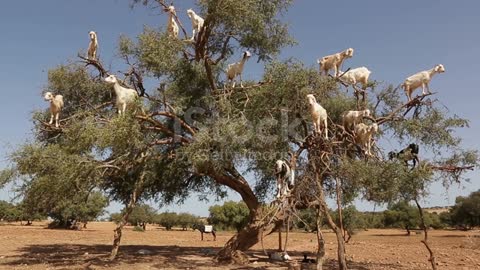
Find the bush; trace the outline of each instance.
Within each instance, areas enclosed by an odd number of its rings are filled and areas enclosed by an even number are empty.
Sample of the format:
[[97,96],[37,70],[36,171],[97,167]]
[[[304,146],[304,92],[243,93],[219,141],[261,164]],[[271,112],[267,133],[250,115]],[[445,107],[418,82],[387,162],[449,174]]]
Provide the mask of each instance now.
[[221,205],[215,205],[210,207],[209,210],[210,214],[208,220],[209,223],[215,225],[217,229],[222,230],[237,229],[235,230],[239,231],[248,223],[249,213],[248,208],[244,202],[239,202],[229,201]]
[[133,229],[133,231],[140,232],[145,232],[145,229],[141,226],[134,226]]
[[453,225],[467,230],[480,225],[480,190],[472,193],[467,197],[460,196],[456,198],[456,201],[450,212],[451,216],[451,221]]
[[165,212],[158,215],[158,221],[160,225],[166,228],[166,230],[171,230],[174,226],[178,225],[178,217],[177,213],[171,212]]

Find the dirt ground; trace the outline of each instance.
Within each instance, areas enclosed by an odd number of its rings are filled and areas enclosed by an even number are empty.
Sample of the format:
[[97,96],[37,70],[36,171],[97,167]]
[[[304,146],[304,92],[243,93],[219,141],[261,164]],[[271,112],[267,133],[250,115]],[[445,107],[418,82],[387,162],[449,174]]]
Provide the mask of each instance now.
[[[262,269],[266,270],[287,269],[287,265],[282,262],[270,262],[264,253],[260,243],[247,253],[251,258],[248,266],[220,265],[213,259],[214,255],[232,235],[232,232],[217,232],[217,242],[209,234],[205,235],[205,241],[200,241],[200,233],[196,231],[166,231],[154,226],[147,227],[147,232],[134,232],[130,226],[125,229],[118,259],[113,262],[107,261],[112,242],[114,225],[107,222],[89,223],[87,229],[80,231],[58,230],[45,229],[46,224],[37,222],[32,226],[21,226],[17,224],[0,225],[0,269],[133,269],[137,270],[148,269]],[[430,269],[427,259],[428,255],[426,250],[420,242],[422,235],[405,236],[405,232],[400,230],[369,230],[360,232],[353,237],[350,243],[346,246],[350,269],[423,269]],[[438,269],[467,270],[480,269],[480,231],[430,231],[430,242],[437,256]],[[294,260],[303,259],[302,253],[307,252],[313,255],[316,245],[315,233],[290,232],[287,249]],[[326,231],[327,259],[324,269],[335,269],[336,248],[334,234]],[[274,234],[264,238],[264,248],[271,251],[278,247],[278,235]]]

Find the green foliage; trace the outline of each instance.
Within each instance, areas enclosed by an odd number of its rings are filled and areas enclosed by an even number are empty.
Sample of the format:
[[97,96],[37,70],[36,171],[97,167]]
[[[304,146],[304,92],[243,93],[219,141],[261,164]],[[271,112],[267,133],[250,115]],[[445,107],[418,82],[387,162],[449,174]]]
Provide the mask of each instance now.
[[[48,216],[52,218],[56,224],[60,227],[67,227],[71,225],[73,221],[80,221],[86,223],[90,221],[96,220],[97,218],[105,213],[105,209],[108,205],[108,200],[102,193],[98,192],[94,192],[84,197],[77,197],[78,201],[73,198],[69,199],[65,199],[59,202],[56,202],[53,208],[48,211]],[[24,203],[31,202],[28,200],[24,200]]]
[[[364,229],[367,227],[367,223],[365,215],[358,211],[353,205],[349,205],[342,210],[342,221],[345,232],[346,230],[350,235],[354,235],[355,231],[360,229]],[[338,212],[335,213],[337,214],[333,216],[337,219],[337,224],[339,224],[338,213]]]
[[473,192],[468,196],[464,197],[460,196],[456,198],[455,204],[452,208],[450,212],[450,218],[452,225],[454,225],[465,229],[469,229],[480,226],[480,189],[479,191]]
[[193,226],[195,224],[199,223],[198,218],[197,216],[187,213],[179,213],[177,217],[177,225],[181,227],[184,230],[188,229],[188,228]]
[[0,220],[10,222],[16,221],[20,220],[21,213],[17,207],[13,204],[5,201],[0,201]]
[[126,56],[131,55],[138,59],[141,64],[140,68],[147,71],[155,77],[159,78],[165,75],[171,74],[177,64],[178,58],[178,54],[184,49],[184,42],[180,40],[169,37],[167,33],[161,29],[155,29],[145,26],[143,32],[138,37],[138,41],[136,44],[132,40],[125,36],[121,36],[119,43],[119,51],[122,56]]
[[134,226],[133,231],[140,232],[145,232],[145,231],[144,227],[138,226]]
[[384,212],[384,221],[386,227],[400,227],[406,229],[408,234],[410,234],[410,230],[419,227],[420,223],[420,218],[419,213],[417,208],[408,204],[409,203],[405,201],[401,201],[389,207],[389,209]]
[[128,223],[135,226],[143,226],[147,223],[153,223],[155,219],[157,212],[154,208],[146,204],[139,204],[134,207],[132,211],[128,217]]
[[112,213],[111,215],[110,213],[109,221],[114,222],[116,224],[117,224],[121,221],[122,217],[122,213]]
[[171,230],[174,226],[178,224],[178,214],[173,212],[164,212],[160,214],[159,214],[157,218],[158,221],[161,226],[165,227],[166,230]]
[[299,218],[295,220],[295,227],[299,229],[302,229],[308,232],[311,232],[316,230],[316,218],[317,214],[315,210],[311,208],[306,208],[308,209],[303,209],[298,213]]
[[452,219],[452,216],[451,211],[447,211],[449,212],[443,212],[439,214],[439,218],[441,223],[442,224],[446,227],[450,227],[454,226]]
[[215,205],[210,207],[209,210],[210,214],[208,220],[209,223],[215,225],[217,229],[222,230],[237,229],[235,230],[239,231],[248,223],[249,217],[249,211],[245,203],[241,202],[228,201],[221,205]]

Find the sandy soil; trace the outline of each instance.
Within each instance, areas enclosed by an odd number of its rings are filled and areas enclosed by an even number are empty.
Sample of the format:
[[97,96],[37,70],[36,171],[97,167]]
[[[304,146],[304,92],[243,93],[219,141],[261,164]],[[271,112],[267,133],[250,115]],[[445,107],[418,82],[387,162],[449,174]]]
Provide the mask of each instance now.
[[[137,270],[146,269],[260,269],[264,270],[287,269],[287,264],[280,262],[270,262],[264,254],[261,244],[256,245],[251,251],[247,252],[252,258],[248,266],[220,265],[213,260],[214,255],[232,235],[232,232],[218,232],[217,241],[213,241],[211,235],[205,235],[205,241],[200,241],[200,233],[196,231],[166,231],[154,226],[147,227],[147,232],[135,232],[128,226],[124,232],[118,260],[111,262],[107,259],[111,247],[114,225],[110,223],[90,223],[87,229],[80,231],[58,230],[45,229],[45,224],[36,222],[33,226],[21,226],[17,224],[0,225],[0,269],[133,269]],[[350,269],[402,269],[406,270],[423,269],[430,269],[427,259],[428,255],[426,250],[420,242],[422,235],[405,236],[405,232],[398,230],[369,230],[357,233],[346,247]],[[467,232],[453,231],[430,231],[430,242],[437,255],[438,269],[467,270],[480,269],[480,230]],[[294,232],[289,235],[287,250],[292,257],[299,260],[303,258],[302,253],[307,252],[313,255],[316,245],[315,235],[311,233]],[[336,248],[334,234],[326,231],[327,259],[324,269],[335,269]],[[278,247],[278,238],[276,234],[264,238],[264,247],[268,250],[273,250]]]

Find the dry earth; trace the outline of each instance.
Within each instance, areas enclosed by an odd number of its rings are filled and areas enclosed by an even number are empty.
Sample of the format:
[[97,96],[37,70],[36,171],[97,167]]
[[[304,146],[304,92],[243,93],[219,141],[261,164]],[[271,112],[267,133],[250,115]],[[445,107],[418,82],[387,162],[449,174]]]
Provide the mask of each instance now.
[[[218,232],[217,241],[213,241],[211,235],[207,235],[202,243],[199,231],[165,231],[157,227],[150,226],[146,232],[135,232],[128,226],[124,232],[118,260],[111,262],[107,260],[112,241],[114,225],[110,223],[89,223],[87,229],[81,231],[55,230],[45,229],[45,224],[36,222],[33,226],[21,226],[17,224],[0,225],[0,269],[134,269],[138,270],[145,269],[262,269],[266,270],[287,269],[286,263],[270,262],[264,254],[261,244],[256,245],[251,251],[247,252],[252,258],[248,266],[220,265],[213,260],[214,255],[232,235],[232,232]],[[423,269],[430,269],[427,259],[427,251],[420,242],[422,235],[405,236],[404,230],[369,230],[357,233],[346,247],[348,256],[350,269],[400,269],[404,270]],[[442,230],[430,232],[431,245],[437,255],[438,269],[472,270],[480,268],[480,230],[467,232]],[[289,254],[295,259],[301,260],[303,252],[313,253],[316,245],[315,235],[311,233],[296,232],[289,235],[288,246]],[[327,258],[325,269],[335,269],[336,246],[333,232],[326,232]],[[264,238],[264,245],[267,250],[274,250],[278,244],[277,234]]]

